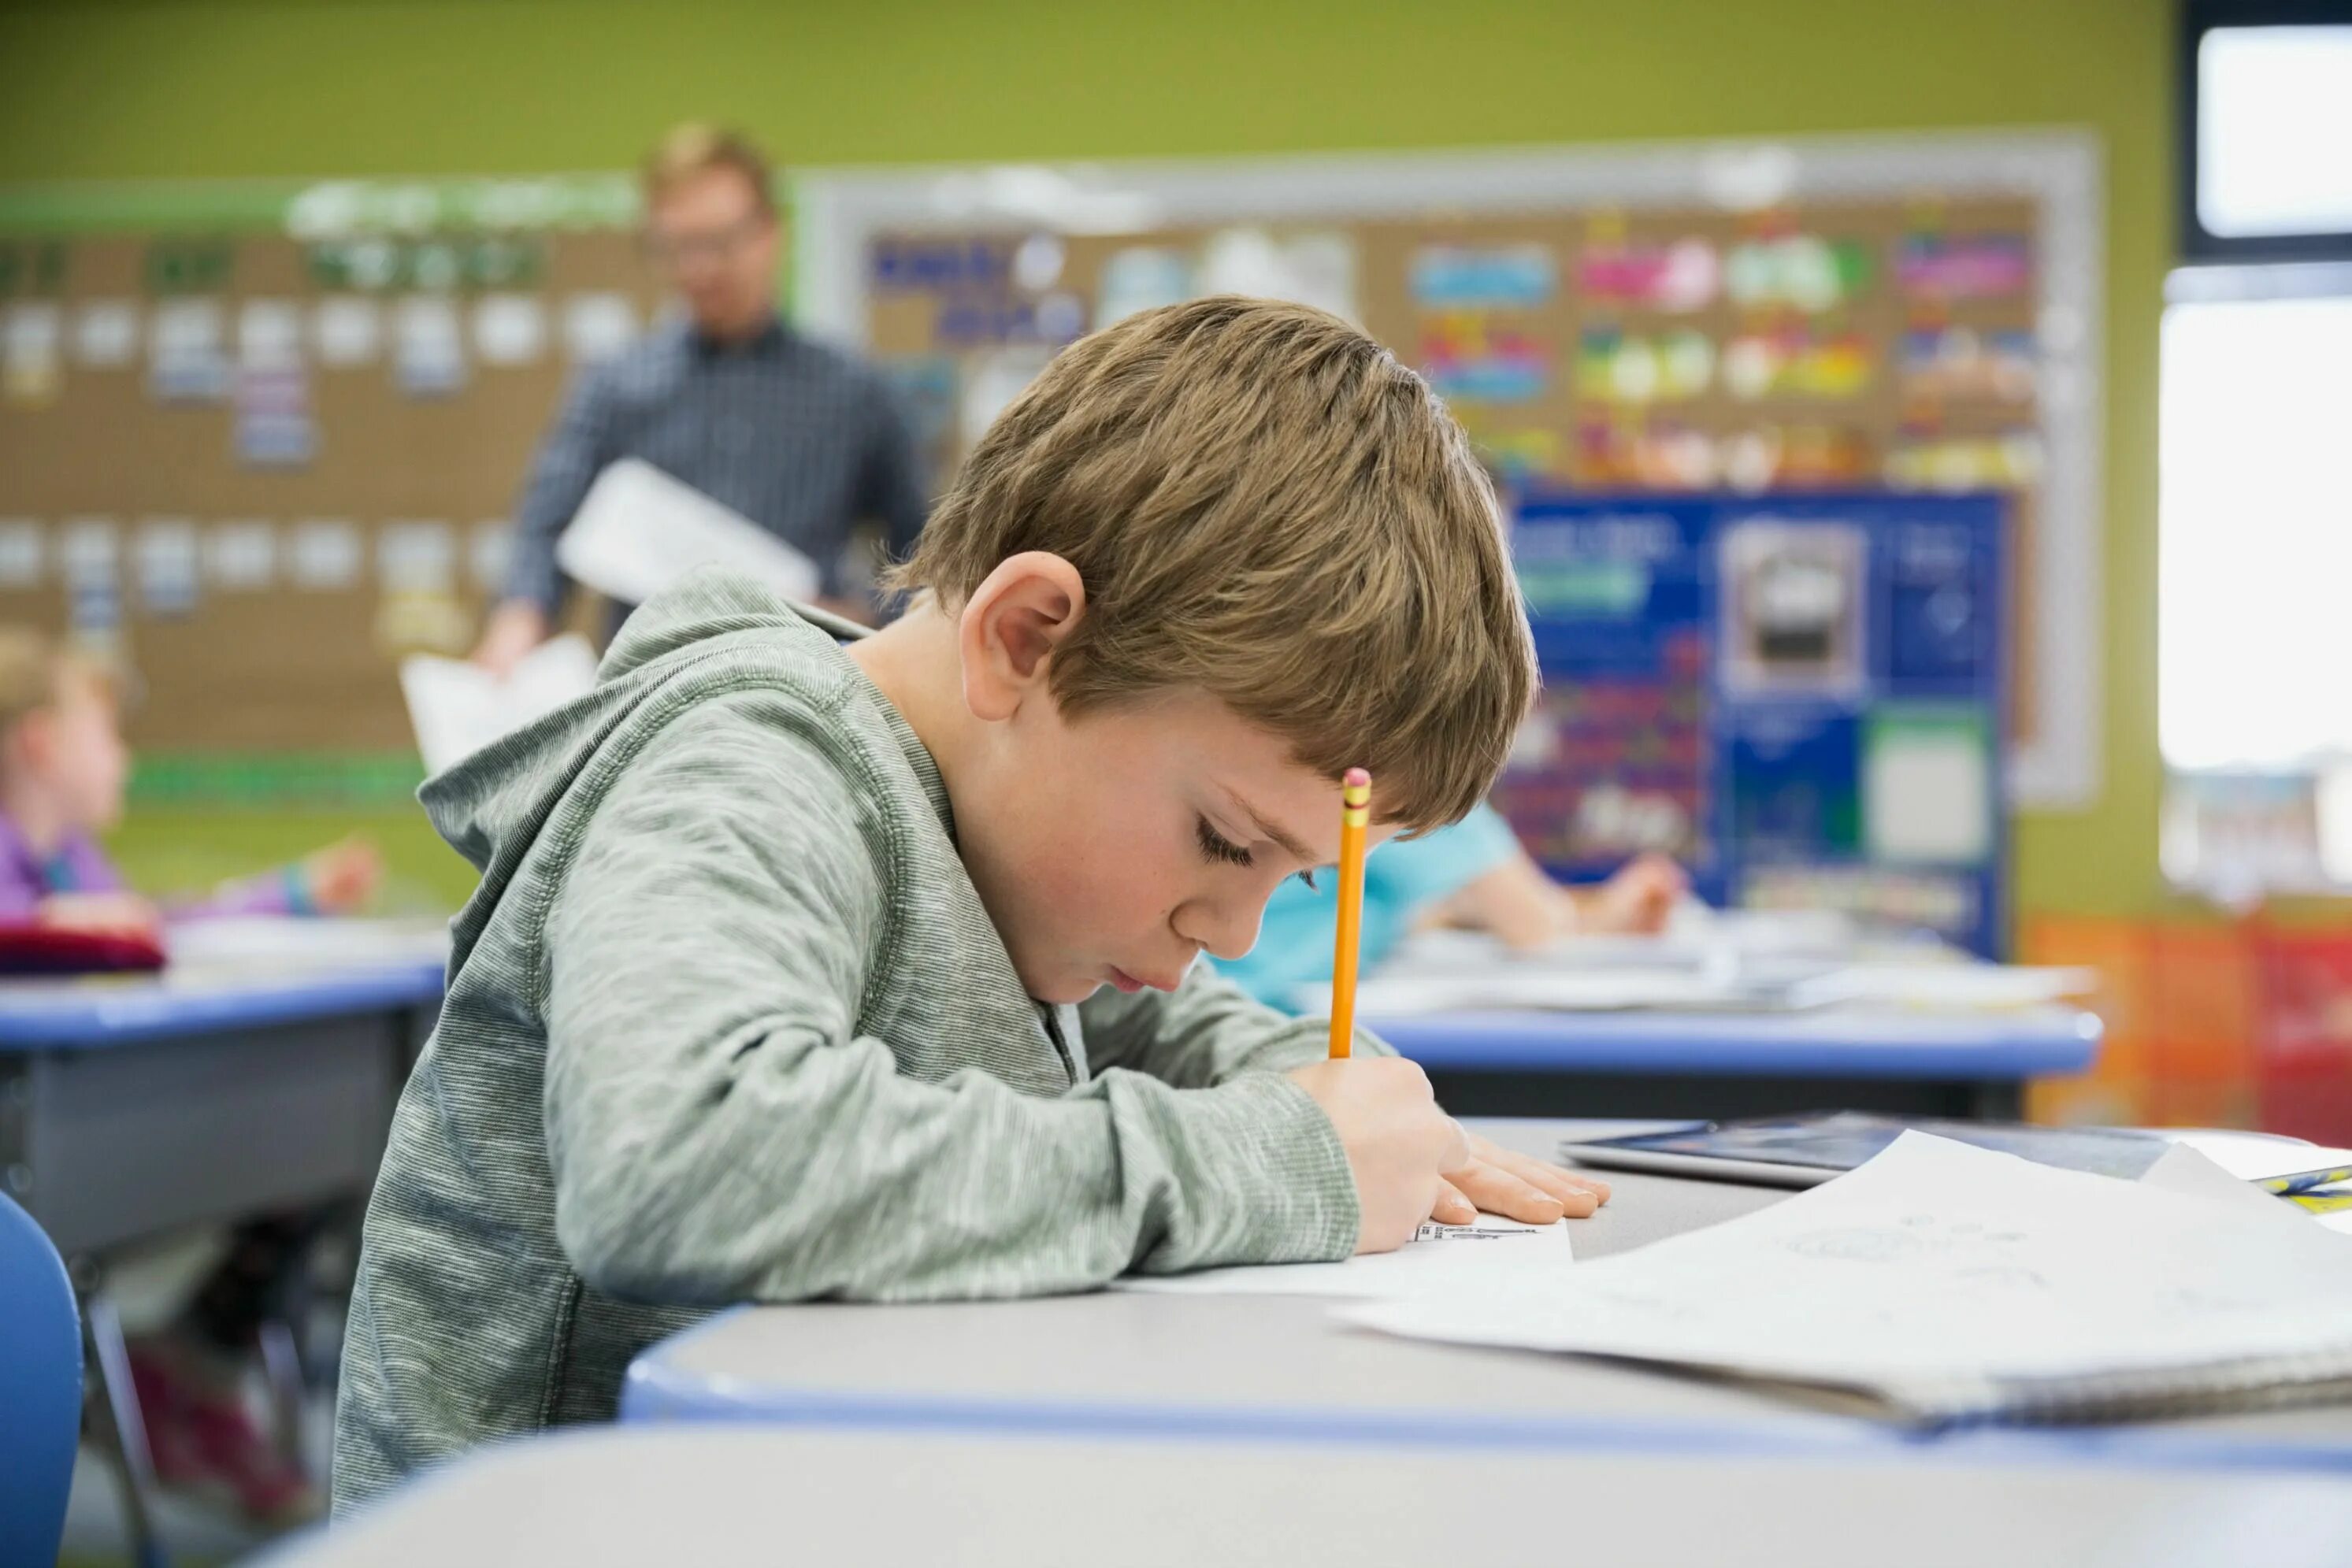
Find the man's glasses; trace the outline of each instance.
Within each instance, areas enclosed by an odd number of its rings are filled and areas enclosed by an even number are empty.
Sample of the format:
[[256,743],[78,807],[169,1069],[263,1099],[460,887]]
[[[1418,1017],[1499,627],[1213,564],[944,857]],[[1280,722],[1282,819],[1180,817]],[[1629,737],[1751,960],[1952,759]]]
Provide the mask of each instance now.
[[648,230],[640,241],[646,258],[667,268],[698,261],[711,262],[727,260],[771,221],[765,214],[753,214],[717,230],[667,234]]

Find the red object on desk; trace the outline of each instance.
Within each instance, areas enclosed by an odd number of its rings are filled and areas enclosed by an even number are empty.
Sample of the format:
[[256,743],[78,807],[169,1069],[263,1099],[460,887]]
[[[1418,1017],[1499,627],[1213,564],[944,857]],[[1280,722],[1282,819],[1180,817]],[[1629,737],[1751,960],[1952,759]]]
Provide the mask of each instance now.
[[154,936],[126,931],[100,931],[68,929],[28,922],[0,922],[0,975],[55,975],[156,970],[165,967],[166,953]]

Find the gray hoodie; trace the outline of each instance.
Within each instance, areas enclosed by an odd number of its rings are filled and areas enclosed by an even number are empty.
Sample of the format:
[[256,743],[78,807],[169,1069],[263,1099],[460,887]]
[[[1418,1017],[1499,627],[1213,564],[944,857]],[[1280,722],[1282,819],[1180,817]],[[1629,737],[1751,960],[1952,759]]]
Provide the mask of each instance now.
[[921,741],[838,645],[854,630],[727,575],[703,574],[646,605],[624,627],[592,694],[431,779],[421,798],[437,830],[483,873],[455,927],[448,990],[437,1027],[401,1100],[371,1209],[345,1347],[333,1481],[338,1512],[478,1442],[559,1422],[610,1418],[631,1356],[728,1302],[831,1297],[907,1301],[1080,1291],[1126,1271],[1345,1257],[1360,1218],[1344,1153],[1321,1110],[1279,1071],[1319,1055],[1321,1030],[1261,1008],[1199,964],[1176,993],[1103,994],[1076,1008],[1045,1009],[1027,997],[958,856],[946,789]]

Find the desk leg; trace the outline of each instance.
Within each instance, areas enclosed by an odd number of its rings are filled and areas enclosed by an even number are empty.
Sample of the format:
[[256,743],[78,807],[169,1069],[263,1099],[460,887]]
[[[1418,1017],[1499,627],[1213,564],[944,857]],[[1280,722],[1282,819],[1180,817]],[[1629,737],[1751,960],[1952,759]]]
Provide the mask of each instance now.
[[1981,1082],[1973,1086],[1971,1113],[1976,1119],[2000,1122],[2017,1122],[2024,1120],[2024,1084],[2016,1080]]
[[154,1481],[152,1454],[117,1309],[102,1290],[90,1290],[84,1298],[83,1312],[92,1359],[98,1368],[110,1418],[109,1426],[129,1530],[140,1568],[168,1568],[168,1556],[154,1529],[151,1501]]

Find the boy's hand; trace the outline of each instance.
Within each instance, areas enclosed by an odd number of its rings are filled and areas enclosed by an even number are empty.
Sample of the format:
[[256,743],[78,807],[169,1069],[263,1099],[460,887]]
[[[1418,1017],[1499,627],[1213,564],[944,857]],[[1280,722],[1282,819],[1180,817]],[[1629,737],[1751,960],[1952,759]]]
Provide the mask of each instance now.
[[1528,1224],[1549,1225],[1562,1218],[1586,1218],[1611,1196],[1607,1182],[1570,1173],[1539,1159],[1502,1148],[1483,1137],[1470,1135],[1465,1164],[1446,1171],[1429,1218],[1445,1225],[1470,1225],[1481,1210]]
[[1346,1153],[1358,1194],[1360,1215],[1357,1252],[1383,1252],[1402,1246],[1430,1216],[1445,1183],[1442,1173],[1462,1171],[1470,1160],[1470,1143],[1459,1125],[1438,1108],[1425,1073],[1416,1063],[1395,1057],[1319,1061],[1292,1071],[1286,1075],[1305,1088],[1329,1118]]

